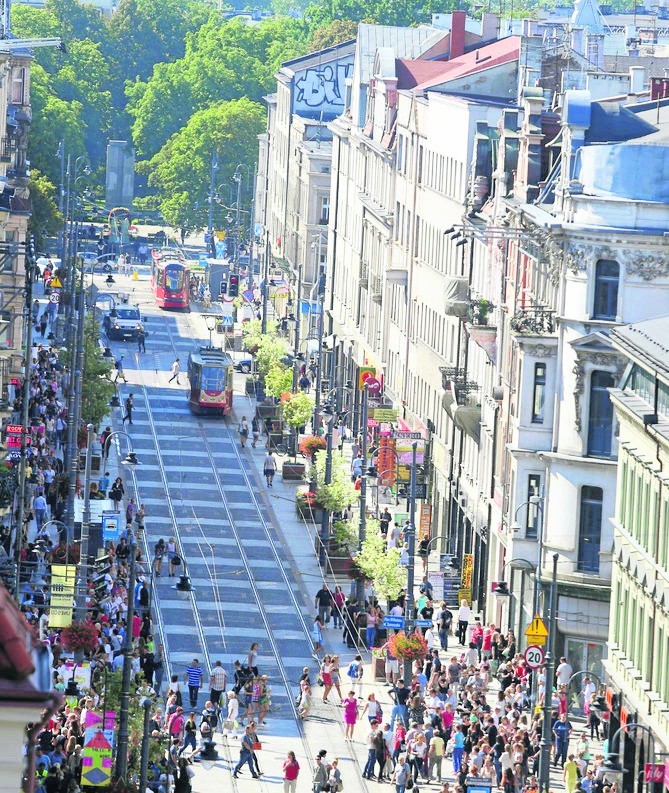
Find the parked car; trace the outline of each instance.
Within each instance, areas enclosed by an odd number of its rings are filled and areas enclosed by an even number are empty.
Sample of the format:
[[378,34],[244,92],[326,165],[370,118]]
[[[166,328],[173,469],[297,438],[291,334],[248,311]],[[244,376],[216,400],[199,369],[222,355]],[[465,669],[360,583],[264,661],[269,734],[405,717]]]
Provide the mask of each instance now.
[[251,373],[253,365],[253,359],[249,356],[240,359],[234,363],[234,370],[241,373],[247,374]]

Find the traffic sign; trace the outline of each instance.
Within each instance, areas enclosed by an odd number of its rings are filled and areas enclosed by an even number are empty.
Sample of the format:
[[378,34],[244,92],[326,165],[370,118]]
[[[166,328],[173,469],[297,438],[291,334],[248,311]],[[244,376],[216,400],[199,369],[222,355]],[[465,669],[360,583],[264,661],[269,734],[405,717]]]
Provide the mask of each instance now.
[[548,637],[548,631],[543,621],[539,615],[536,615],[525,631],[525,635],[531,645],[535,645],[544,646]]
[[433,623],[432,619],[416,619],[414,622],[415,627],[422,628],[432,627]]
[[544,663],[545,657],[544,652],[542,647],[537,645],[529,645],[524,652],[524,658],[527,665],[530,669],[539,669]]
[[53,304],[59,304],[60,300],[60,293],[58,292],[52,292],[49,297],[49,302]]
[[383,619],[383,627],[386,628],[397,630],[404,628],[405,619],[403,616],[385,615]]

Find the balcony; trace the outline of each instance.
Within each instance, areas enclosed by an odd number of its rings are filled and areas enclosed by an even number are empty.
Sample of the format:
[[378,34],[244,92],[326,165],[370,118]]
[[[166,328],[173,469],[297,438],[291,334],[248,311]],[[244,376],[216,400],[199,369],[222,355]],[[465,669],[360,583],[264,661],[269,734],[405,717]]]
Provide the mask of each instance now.
[[482,298],[471,300],[467,314],[467,320],[470,325],[477,327],[486,327],[495,328],[494,324],[491,324],[491,315],[495,307],[491,302]]
[[552,335],[555,331],[555,311],[543,307],[535,306],[522,309],[516,312],[510,321],[510,328],[517,333],[529,335]]
[[444,393],[442,397],[442,405],[453,421],[456,427],[479,443],[480,439],[481,407],[480,386],[475,382],[467,379],[467,374],[465,369],[454,367],[440,367],[442,378]]
[[383,278],[375,274],[371,274],[369,281],[369,289],[372,301],[381,305],[383,292]]

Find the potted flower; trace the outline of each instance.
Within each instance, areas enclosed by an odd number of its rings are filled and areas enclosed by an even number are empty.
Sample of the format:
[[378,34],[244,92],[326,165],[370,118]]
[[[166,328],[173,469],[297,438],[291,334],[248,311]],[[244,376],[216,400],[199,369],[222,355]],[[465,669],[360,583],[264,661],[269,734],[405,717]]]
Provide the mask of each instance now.
[[322,509],[315,492],[311,490],[299,491],[296,496],[296,508],[298,515],[305,519],[310,520],[316,523],[320,522],[322,513]]
[[424,659],[428,653],[427,643],[422,634],[418,631],[407,636],[404,631],[399,631],[391,636],[388,641],[388,647],[390,652],[394,657],[404,661],[408,660],[411,661]]
[[320,450],[325,450],[327,446],[326,439],[320,436],[310,435],[303,437],[299,444],[299,451],[307,461],[311,461],[314,455]]
[[98,641],[99,635],[98,630],[90,620],[86,620],[81,622],[73,622],[68,626],[64,628],[61,634],[61,642],[65,650],[73,653],[77,657],[83,658],[84,655],[92,653],[98,645]]

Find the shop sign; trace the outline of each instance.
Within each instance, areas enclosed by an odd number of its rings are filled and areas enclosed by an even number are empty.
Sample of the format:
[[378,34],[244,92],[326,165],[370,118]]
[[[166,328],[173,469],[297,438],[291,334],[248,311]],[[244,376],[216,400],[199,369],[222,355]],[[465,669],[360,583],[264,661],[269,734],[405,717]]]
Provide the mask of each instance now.
[[51,585],[49,615],[49,628],[70,626],[72,620],[73,604],[76,574],[76,567],[65,565],[51,565]]

